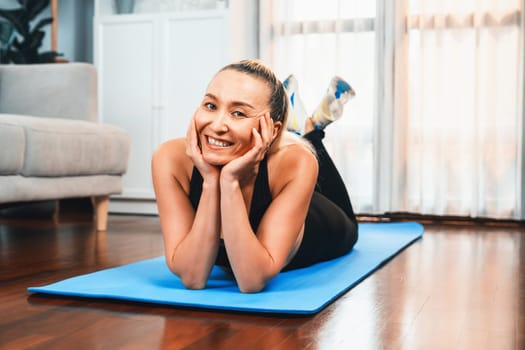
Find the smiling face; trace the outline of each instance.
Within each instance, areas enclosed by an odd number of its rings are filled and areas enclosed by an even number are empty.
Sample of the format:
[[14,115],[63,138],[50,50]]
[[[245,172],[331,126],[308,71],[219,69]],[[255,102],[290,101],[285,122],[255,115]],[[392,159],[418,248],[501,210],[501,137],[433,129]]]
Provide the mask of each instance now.
[[225,165],[232,160],[241,156],[253,147],[254,143],[252,132],[253,127],[259,131],[260,120],[270,109],[269,104],[270,88],[264,80],[230,69],[219,72],[209,84],[204,97],[195,114],[195,122],[204,160],[210,164],[217,166]]

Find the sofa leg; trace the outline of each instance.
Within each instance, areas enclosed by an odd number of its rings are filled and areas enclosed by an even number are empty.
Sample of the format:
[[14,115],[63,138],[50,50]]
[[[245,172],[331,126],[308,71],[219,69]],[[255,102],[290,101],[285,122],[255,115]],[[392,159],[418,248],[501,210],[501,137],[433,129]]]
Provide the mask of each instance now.
[[59,200],[55,200],[54,202],[54,206],[52,219],[54,224],[58,224],[59,223],[60,211],[60,202]]
[[96,223],[97,231],[106,231],[107,227],[108,214],[109,200],[109,196],[92,196],[92,202],[94,207],[94,211]]

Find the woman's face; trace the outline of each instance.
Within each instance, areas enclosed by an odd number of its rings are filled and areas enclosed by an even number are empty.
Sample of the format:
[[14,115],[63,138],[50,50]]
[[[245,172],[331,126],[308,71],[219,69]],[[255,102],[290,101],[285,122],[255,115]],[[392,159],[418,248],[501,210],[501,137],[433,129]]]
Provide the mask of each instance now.
[[218,73],[209,84],[204,97],[195,114],[195,123],[204,160],[210,164],[217,166],[221,166],[243,155],[254,146],[252,131],[253,127],[260,133],[260,119],[271,109],[268,105],[270,90],[267,84],[261,79],[256,78],[244,73],[233,70],[226,70]]

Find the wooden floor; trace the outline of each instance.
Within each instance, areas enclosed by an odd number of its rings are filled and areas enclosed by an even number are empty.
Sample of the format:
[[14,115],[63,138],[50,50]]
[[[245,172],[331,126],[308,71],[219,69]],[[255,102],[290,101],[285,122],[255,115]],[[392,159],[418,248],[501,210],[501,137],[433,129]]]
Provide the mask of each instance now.
[[520,226],[426,224],[424,238],[416,242],[361,283],[316,315],[304,317],[290,317],[193,310],[143,304],[34,295],[28,293],[25,288],[49,283],[72,276],[162,255],[162,243],[158,218],[150,216],[124,216],[110,215],[108,233],[97,233],[88,215],[62,215],[56,224],[50,217],[0,219],[0,349],[7,349],[228,349],[525,349],[525,228]]

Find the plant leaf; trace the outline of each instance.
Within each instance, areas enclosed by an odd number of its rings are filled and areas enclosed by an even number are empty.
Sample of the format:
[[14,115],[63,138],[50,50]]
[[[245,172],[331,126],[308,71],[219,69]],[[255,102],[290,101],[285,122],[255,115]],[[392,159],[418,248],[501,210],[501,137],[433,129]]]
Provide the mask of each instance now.
[[52,23],[54,18],[50,17],[49,18],[41,19],[36,25],[33,29],[33,31],[37,31],[41,29],[43,27]]
[[18,37],[16,37],[13,42],[12,46],[16,48],[17,50],[21,50],[23,46],[23,44]]
[[0,43],[3,45],[10,45],[14,37],[14,25],[10,22],[2,20],[1,22],[0,20]]
[[56,57],[61,56],[64,54],[53,51],[47,51],[39,54],[40,58],[40,61],[43,63],[47,63],[54,62]]
[[50,2],[50,0],[27,0],[26,4],[28,16],[30,20],[34,19],[39,13],[49,6]]
[[29,30],[29,22],[26,17],[22,9],[8,10],[0,9],[0,16],[11,22],[19,33],[24,36],[28,34]]
[[42,43],[43,37],[44,39],[45,33],[42,31],[36,31],[24,41],[27,43],[24,46],[32,50],[38,50]]
[[27,63],[25,55],[18,51],[13,51],[13,50],[9,52],[9,57],[12,62],[16,64],[22,64]]

